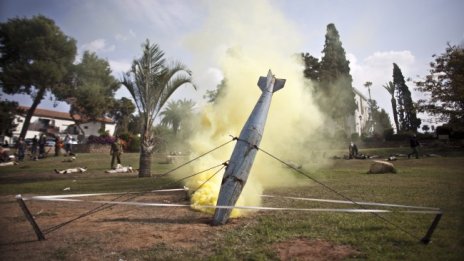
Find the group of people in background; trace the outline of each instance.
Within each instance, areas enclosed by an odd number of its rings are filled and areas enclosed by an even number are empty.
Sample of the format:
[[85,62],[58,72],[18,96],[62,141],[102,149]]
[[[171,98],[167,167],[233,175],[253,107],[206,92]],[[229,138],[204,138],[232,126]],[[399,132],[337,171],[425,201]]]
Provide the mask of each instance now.
[[[36,160],[47,157],[51,149],[51,148],[46,152],[47,138],[47,134],[41,134],[39,138],[35,135],[31,140],[29,147],[30,153],[30,157],[32,160]],[[55,141],[54,150],[54,155],[59,157],[62,146],[64,142],[64,148],[67,156],[72,154],[72,139],[70,135],[66,134],[63,142],[59,136],[55,136],[54,141]],[[17,145],[17,156],[19,161],[24,160],[28,147],[28,145],[23,138],[19,138]]]
[[[418,142],[416,134],[413,134],[410,139],[409,141],[411,149],[412,150],[411,153],[407,154],[409,160],[413,155],[417,160],[419,157],[419,153],[418,148],[422,145]],[[349,159],[358,158],[359,153],[357,145],[352,141],[351,141],[348,150],[349,148]]]
[[[52,148],[50,143],[47,147],[47,140],[51,141],[46,134],[41,134],[39,138],[35,135],[27,144],[23,138],[20,137],[16,145],[16,159],[13,158],[14,163],[18,164],[18,161],[23,161],[28,150],[30,151],[30,157],[32,160],[36,160],[47,157]],[[111,168],[113,172],[108,171],[108,173],[133,172],[132,167],[125,167],[121,165],[121,156],[123,152],[124,141],[117,136],[116,135],[110,147],[111,163]],[[72,137],[67,133],[63,140],[58,136],[54,136],[54,155],[59,157],[62,147],[66,152],[67,156],[74,155],[72,152]],[[0,146],[0,162],[2,164],[11,160],[8,152],[9,150],[8,146]],[[48,151],[45,149],[49,146]]]

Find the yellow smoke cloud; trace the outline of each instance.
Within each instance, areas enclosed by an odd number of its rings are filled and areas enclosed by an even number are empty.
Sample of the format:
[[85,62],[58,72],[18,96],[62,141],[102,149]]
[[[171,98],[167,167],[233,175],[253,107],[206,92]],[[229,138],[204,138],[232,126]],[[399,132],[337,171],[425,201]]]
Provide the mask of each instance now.
[[[229,135],[238,136],[261,93],[257,85],[258,78],[267,74],[269,68],[277,77],[287,79],[285,87],[274,94],[262,140],[260,147],[286,160],[290,160],[305,164],[313,148],[307,146],[308,142],[315,134],[323,119],[312,99],[310,88],[303,78],[303,67],[297,54],[305,49],[301,44],[301,38],[291,23],[287,21],[278,10],[265,0],[256,1],[208,1],[209,15],[202,30],[189,37],[187,42],[195,55],[197,66],[207,67],[209,62],[219,65],[227,82],[227,89],[224,97],[215,104],[208,104],[200,114],[196,135],[190,141],[195,156],[221,144],[229,139]],[[273,186],[287,186],[296,184],[296,178],[288,173],[281,164],[258,152],[246,185],[236,205],[258,205],[262,202],[260,196],[264,189]],[[215,205],[218,197],[223,170],[193,194],[191,198],[193,205]],[[234,144],[201,158],[194,167],[194,172],[203,170],[228,160],[233,149]],[[216,170],[212,170],[187,181],[186,185],[194,190],[212,176]],[[241,214],[237,211],[233,210],[231,217]]]

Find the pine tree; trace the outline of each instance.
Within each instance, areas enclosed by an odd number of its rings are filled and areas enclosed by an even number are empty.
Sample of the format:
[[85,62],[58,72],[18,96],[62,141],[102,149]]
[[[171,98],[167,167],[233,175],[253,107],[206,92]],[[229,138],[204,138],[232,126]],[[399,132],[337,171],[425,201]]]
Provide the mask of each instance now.
[[64,34],[54,21],[44,16],[40,15],[29,19],[25,18],[13,18],[4,23],[0,23],[0,84],[2,91],[8,94],[26,94],[31,96],[32,103],[26,114],[23,126],[19,136],[23,138],[25,137],[33,114],[47,92],[54,94],[70,87],[65,82],[65,78],[75,58],[76,52],[76,41]]

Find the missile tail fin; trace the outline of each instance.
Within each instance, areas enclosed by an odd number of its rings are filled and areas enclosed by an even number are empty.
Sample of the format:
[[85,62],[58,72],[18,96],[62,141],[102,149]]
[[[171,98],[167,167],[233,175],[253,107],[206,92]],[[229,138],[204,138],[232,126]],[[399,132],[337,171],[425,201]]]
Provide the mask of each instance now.
[[273,93],[274,92],[275,92],[283,88],[285,84],[286,80],[287,79],[276,79],[274,85]]
[[267,77],[261,76],[258,81],[258,85],[263,92],[267,91],[270,92],[275,92],[283,88],[285,84],[286,80],[284,79],[276,79],[272,73],[269,69]]
[[260,78],[259,76],[258,85],[263,92],[266,91],[267,83],[267,77],[261,76]]
[[[275,92],[283,88],[285,84],[286,80],[287,79],[275,79],[275,80],[272,92]],[[258,85],[263,92],[266,91],[267,91],[268,83],[268,77],[261,76],[259,79],[258,84]]]

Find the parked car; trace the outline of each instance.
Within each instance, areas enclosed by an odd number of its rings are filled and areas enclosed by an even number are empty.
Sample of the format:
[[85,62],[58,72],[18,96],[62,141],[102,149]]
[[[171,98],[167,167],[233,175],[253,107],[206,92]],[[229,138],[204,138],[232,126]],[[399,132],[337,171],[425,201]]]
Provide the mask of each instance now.
[[45,146],[50,147],[54,147],[56,143],[54,139],[47,139],[45,145]]
[[26,137],[25,142],[27,146],[31,146],[32,144],[32,139],[31,138],[27,138]]

